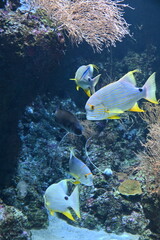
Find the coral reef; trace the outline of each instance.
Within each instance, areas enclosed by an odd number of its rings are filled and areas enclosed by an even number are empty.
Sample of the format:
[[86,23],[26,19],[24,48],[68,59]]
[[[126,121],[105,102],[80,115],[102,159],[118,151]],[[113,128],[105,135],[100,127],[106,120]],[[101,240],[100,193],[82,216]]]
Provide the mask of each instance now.
[[0,9],[0,70],[1,74],[0,83],[0,94],[3,100],[0,104],[0,109],[1,113],[0,120],[0,129],[2,137],[0,140],[1,151],[0,152],[0,158],[2,162],[0,172],[0,186],[3,187],[4,183],[8,185],[11,183],[12,175],[16,167],[17,158],[20,145],[19,137],[17,135],[17,129],[18,121],[26,106],[34,99],[36,95],[48,91],[51,80],[53,88],[57,81],[53,81],[53,72],[64,55],[65,51],[65,42],[62,43],[59,39],[59,34],[64,35],[60,32],[55,32],[53,27],[50,27],[44,23],[44,19],[37,14],[28,14],[27,12],[18,10],[14,12],[7,9]]
[[98,51],[102,51],[104,46],[115,45],[115,41],[121,41],[125,35],[129,34],[128,25],[123,17],[123,9],[128,5],[122,4],[123,0],[119,1],[103,0],[95,1],[97,0],[87,0],[89,1],[81,0],[77,0],[73,1],[67,0],[57,0],[53,2],[44,0],[28,0],[28,1],[32,8],[39,8],[44,10],[48,16],[52,21],[56,22],[57,29],[64,30],[66,31],[72,42],[78,44],[84,40],[93,47],[92,48]]
[[[59,62],[66,52],[67,43],[65,35],[69,35],[74,42],[78,43],[83,40],[87,41],[94,49],[100,51],[104,44],[114,44],[116,40],[121,40],[125,33],[128,33],[128,25],[121,17],[124,32],[116,38],[112,35],[108,42],[106,34],[97,42],[90,38],[85,38],[88,33],[87,23],[84,36],[70,29],[64,23],[65,16],[57,13],[56,19],[50,19],[44,10],[40,9],[35,12],[30,12],[19,10],[13,12],[20,2],[12,0],[6,8],[0,10],[0,44],[1,48],[0,57],[1,84],[0,91],[3,100],[0,104],[1,112],[0,120],[1,142],[3,146],[1,153],[1,188],[0,194],[4,202],[0,202],[0,239],[31,239],[29,228],[45,228],[48,223],[48,215],[44,207],[43,196],[44,192],[49,185],[60,180],[68,177],[69,146],[77,148],[77,154],[90,168],[94,175],[94,187],[80,186],[80,198],[82,219],[74,223],[68,222],[76,226],[86,227],[90,229],[104,229],[109,232],[121,233],[125,231],[129,233],[141,235],[140,240],[160,240],[160,235],[159,202],[159,142],[159,109],[150,106],[145,114],[128,113],[124,114],[121,120],[94,122],[90,122],[85,119],[84,110],[77,106],[68,96],[76,95],[73,90],[66,92],[66,84],[70,81],[61,83],[60,87],[67,98],[55,97],[58,93],[59,76],[56,72]],[[140,68],[143,73],[139,78],[138,86],[142,85],[153,70],[157,58],[156,54],[157,48],[150,46],[142,52],[129,51],[120,62],[116,55],[112,57],[113,49],[106,55],[106,51],[98,57],[94,55],[95,63],[102,73],[103,79],[99,84],[98,88],[111,81],[117,79],[130,70]],[[61,101],[62,108],[72,112],[79,118],[84,128],[83,135],[79,136],[68,134],[55,123],[54,116],[55,109]],[[143,190],[141,196],[127,196],[121,192],[120,187],[129,181],[139,181]],[[83,48],[87,57],[75,56],[70,61],[70,65],[76,67],[83,63],[93,62],[92,56],[88,56],[88,49]],[[76,5],[80,15],[84,7],[81,1],[65,1],[66,6],[70,2],[72,15]],[[63,74],[62,78],[68,79],[71,73],[69,64],[58,67]],[[97,5],[97,1],[85,1],[89,5],[85,8],[88,14],[90,10],[90,4],[96,4],[95,10],[102,8]],[[118,14],[122,15],[121,1],[116,1],[114,7],[120,6]],[[85,99],[77,95],[81,108]],[[76,10],[75,15],[76,19],[68,19],[74,24],[78,19]],[[99,30],[93,23],[94,31]],[[136,153],[146,151],[141,156]],[[41,1],[40,5],[45,4],[47,1]],[[71,49],[68,59],[73,54]],[[15,171],[14,175],[10,176],[12,171]],[[84,24],[80,20],[78,24]],[[19,136],[17,136],[17,124]],[[65,32],[60,30],[65,28]],[[48,92],[52,92],[49,96]]]
[[14,207],[12,206],[8,206],[1,201],[3,200],[0,200],[0,239],[5,240],[12,240],[10,239],[19,240],[31,240],[31,232],[27,230],[26,231],[27,227],[28,221],[26,216],[20,211]]

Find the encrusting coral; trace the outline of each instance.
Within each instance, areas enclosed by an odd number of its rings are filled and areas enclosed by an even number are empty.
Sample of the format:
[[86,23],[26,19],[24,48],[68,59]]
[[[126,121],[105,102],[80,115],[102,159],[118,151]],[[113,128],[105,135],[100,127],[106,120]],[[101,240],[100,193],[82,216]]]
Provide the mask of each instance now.
[[118,189],[121,194],[124,195],[128,196],[133,195],[137,195],[138,193],[138,195],[142,194],[142,190],[140,184],[140,182],[136,180],[134,180],[128,179],[121,183]]

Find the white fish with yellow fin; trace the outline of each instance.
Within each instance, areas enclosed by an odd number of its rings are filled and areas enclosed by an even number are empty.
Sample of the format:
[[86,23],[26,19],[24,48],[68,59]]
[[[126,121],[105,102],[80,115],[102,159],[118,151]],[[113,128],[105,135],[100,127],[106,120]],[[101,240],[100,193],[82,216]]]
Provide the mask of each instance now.
[[135,72],[141,72],[137,70],[131,71],[126,74],[119,80],[101,88],[90,97],[86,103],[85,107],[86,111],[86,116],[88,120],[101,120],[109,118],[110,119],[120,119],[119,115],[126,111],[144,112],[138,106],[137,101],[143,98],[153,103],[158,104],[158,102],[155,95],[156,91],[155,76],[155,72],[150,76],[146,82],[143,87],[140,88],[136,87],[136,81],[134,75]]
[[80,66],[76,72],[75,76],[76,77],[72,79],[72,78],[69,80],[74,80],[76,84],[76,89],[79,90],[79,88],[82,88],[89,97],[95,92],[95,87],[98,82],[101,75],[102,74],[97,75],[96,77],[92,78],[93,77],[93,73],[94,69],[98,70],[98,67],[93,64],[88,64],[90,65],[84,65]]
[[77,184],[81,183],[87,186],[93,186],[93,175],[90,170],[87,166],[88,165],[84,164],[81,160],[76,157],[74,153],[74,149],[72,148],[71,147],[70,152],[69,168],[70,174],[77,180],[73,183]]
[[55,212],[58,212],[63,214],[69,218],[70,219],[74,221],[74,219],[69,209],[70,208],[72,208],[78,217],[80,218],[79,201],[79,193],[78,186],[75,187],[71,195],[69,196],[67,195],[68,191],[68,187],[67,182],[70,181],[66,179],[51,185],[46,189],[44,196],[45,207],[49,210],[50,214],[53,216]]

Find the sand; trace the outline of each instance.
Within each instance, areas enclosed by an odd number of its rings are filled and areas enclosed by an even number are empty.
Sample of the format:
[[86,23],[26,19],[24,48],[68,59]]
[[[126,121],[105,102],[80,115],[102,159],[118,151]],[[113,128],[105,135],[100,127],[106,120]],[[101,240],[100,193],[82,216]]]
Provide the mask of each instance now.
[[32,239],[35,240],[138,240],[139,236],[140,235],[134,235],[127,233],[123,233],[122,235],[118,235],[111,233],[109,234],[102,230],[101,231],[89,230],[84,228],[80,228],[69,225],[66,221],[62,220],[55,216],[50,221],[50,223],[47,229],[37,230],[32,230]]

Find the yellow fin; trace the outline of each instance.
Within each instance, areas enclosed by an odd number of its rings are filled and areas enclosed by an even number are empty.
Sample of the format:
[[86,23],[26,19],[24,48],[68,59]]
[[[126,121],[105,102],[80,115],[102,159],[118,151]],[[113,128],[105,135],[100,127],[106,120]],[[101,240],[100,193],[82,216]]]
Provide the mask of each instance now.
[[54,211],[52,210],[50,210],[50,214],[53,216],[54,215]]
[[110,116],[112,117],[108,117],[108,119],[120,119],[120,117],[118,116]]
[[76,89],[78,92],[80,87],[78,85],[77,84]]
[[99,71],[99,69],[96,65],[92,64],[88,64],[90,65],[95,69],[98,71]]
[[142,72],[138,69],[134,69],[136,70],[130,71],[122,77],[119,81],[125,81],[130,83],[135,86],[136,86],[136,81],[134,75],[134,73],[138,72]]
[[134,106],[130,109],[128,111],[141,112],[146,112],[144,110],[140,109],[137,103],[137,101]]
[[60,212],[70,219],[74,221],[75,221],[75,220],[72,215],[70,211],[69,212],[69,208],[66,212]]
[[128,72],[132,74],[138,72],[136,73],[141,73],[141,70],[140,69],[136,69],[131,71],[130,72]]
[[75,184],[80,184],[81,182],[77,180],[76,180],[71,183]]
[[121,114],[119,113],[123,113],[125,112],[119,109],[113,109],[111,110],[105,110],[106,113],[116,113]]
[[50,203],[47,201],[45,201],[45,205],[48,206],[50,206]]
[[89,89],[84,89],[84,90],[88,97],[92,96],[91,95],[91,93]]
[[70,78],[69,80],[77,81],[76,80],[78,79],[74,78]]

